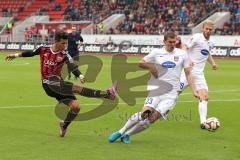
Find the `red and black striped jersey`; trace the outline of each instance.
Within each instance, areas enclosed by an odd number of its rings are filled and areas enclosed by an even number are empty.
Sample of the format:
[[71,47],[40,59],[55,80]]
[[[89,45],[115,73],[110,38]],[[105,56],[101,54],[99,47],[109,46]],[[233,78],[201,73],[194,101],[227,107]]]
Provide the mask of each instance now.
[[52,75],[56,75],[62,78],[63,80],[63,78],[61,75],[61,71],[63,66],[65,62],[68,63],[68,62],[73,63],[73,61],[70,55],[65,51],[57,52],[53,52],[50,46],[44,45],[43,45],[36,49],[32,52],[33,56],[36,55],[40,55],[41,76],[41,80],[46,79],[50,76]]

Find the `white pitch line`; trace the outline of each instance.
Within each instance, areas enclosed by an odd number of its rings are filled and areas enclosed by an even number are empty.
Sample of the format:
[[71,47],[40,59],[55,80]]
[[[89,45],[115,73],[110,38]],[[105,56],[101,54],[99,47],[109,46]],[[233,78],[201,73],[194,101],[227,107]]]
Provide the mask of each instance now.
[[[208,92],[213,93],[217,93],[226,92],[224,93],[231,92],[239,92],[240,90],[217,90],[213,91],[208,91]],[[193,93],[182,93],[179,95],[188,95]]]
[[31,63],[28,62],[24,62],[26,63],[16,63],[10,65],[18,66],[29,65]]
[[[240,100],[240,99],[231,99],[227,100],[207,100],[210,102],[239,102]],[[195,101],[179,101],[176,103],[180,102],[178,103],[186,103],[199,102],[197,100]]]
[[18,108],[35,108],[46,107],[50,107],[55,105],[37,105],[33,106],[35,105],[31,105],[29,106],[6,106],[0,107],[0,109],[5,109]]
[[[16,109],[23,108],[34,108],[49,107],[54,107],[57,105],[35,105],[37,106],[32,105],[30,106],[6,106],[0,107],[0,109],[14,109],[18,108]],[[240,99],[229,99],[227,100],[208,100],[211,102],[240,102]],[[199,102],[196,100],[192,100],[188,101],[179,101],[176,103],[188,103]],[[92,103],[88,104],[83,104],[80,106],[96,106],[100,104],[101,103]],[[118,105],[128,105],[125,103],[118,103]],[[136,105],[142,104],[143,106],[143,103],[136,103]]]

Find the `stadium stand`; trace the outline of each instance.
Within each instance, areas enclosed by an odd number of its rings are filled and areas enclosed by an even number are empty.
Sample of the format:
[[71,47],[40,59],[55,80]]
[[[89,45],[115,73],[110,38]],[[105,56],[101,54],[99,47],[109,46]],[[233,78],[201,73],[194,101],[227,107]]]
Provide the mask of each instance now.
[[[117,13],[123,13],[126,19],[118,23],[115,28],[110,28],[104,33],[111,34],[137,34],[156,35],[160,35],[169,30],[174,30],[180,35],[184,35],[191,34],[191,28],[198,24],[212,14],[218,11],[231,13],[231,17],[229,21],[226,21],[222,27],[216,28],[214,34],[221,35],[240,35],[240,9],[238,0],[174,0],[170,1],[164,0],[114,0],[110,1],[106,0],[93,1],[71,0],[24,0],[20,1],[4,0],[0,0],[0,16],[5,17],[14,17],[14,21],[21,21],[32,15],[48,15],[51,22],[64,21],[80,21],[87,20],[93,22],[93,33],[98,34],[100,33],[98,27],[102,26],[102,22],[107,19],[111,15]],[[43,24],[38,23],[37,25],[30,28],[25,28],[25,38],[29,34],[42,34]],[[53,33],[56,29],[57,24],[45,24],[44,28],[48,31],[43,33]],[[78,26],[81,30],[90,24],[87,23]],[[2,30],[5,27],[1,26]],[[69,28],[67,24],[65,25]]]
[[[236,29],[237,25],[239,22],[239,17],[237,22],[237,14],[236,10],[240,10],[238,1],[232,1],[228,3],[224,1],[214,1],[210,0],[204,1],[196,1],[198,0],[190,1],[186,0],[180,1],[151,1],[142,0],[138,1],[127,1],[130,3],[124,5],[123,9],[126,17],[126,20],[118,25],[116,29],[111,31],[110,33],[123,34],[162,34],[168,30],[172,30],[176,31],[179,35],[191,34],[191,27],[193,27],[212,14],[217,11],[230,11],[232,14],[232,18],[230,24],[226,24],[229,26],[227,32],[223,29],[222,33],[231,34],[239,34],[240,31]],[[225,9],[220,9],[225,5]],[[226,28],[226,26],[222,27]]]
[[0,17],[10,17],[15,16],[20,12],[22,11],[25,5],[29,3],[28,0],[16,1],[5,0],[1,0],[0,3]]
[[226,2],[226,1],[221,2],[219,6],[220,6],[218,10],[223,12],[226,11],[230,11],[231,15],[230,20],[229,22],[225,22],[222,28],[216,28],[214,33],[218,35],[240,35],[240,1],[236,1],[232,0],[233,1]]

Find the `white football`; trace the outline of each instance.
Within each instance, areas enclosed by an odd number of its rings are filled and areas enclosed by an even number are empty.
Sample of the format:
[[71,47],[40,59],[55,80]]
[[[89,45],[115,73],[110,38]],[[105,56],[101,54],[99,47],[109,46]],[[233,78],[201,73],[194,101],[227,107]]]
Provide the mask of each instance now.
[[208,129],[209,131],[213,131],[212,132],[217,130],[220,126],[220,120],[219,122],[218,118],[214,117],[211,117],[207,119],[206,122],[206,126],[205,124],[206,129]]

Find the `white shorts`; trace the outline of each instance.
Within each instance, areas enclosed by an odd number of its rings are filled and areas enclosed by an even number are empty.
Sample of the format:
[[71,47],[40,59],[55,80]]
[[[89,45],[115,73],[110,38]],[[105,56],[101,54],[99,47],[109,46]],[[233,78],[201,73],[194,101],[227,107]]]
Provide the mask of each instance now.
[[[207,91],[208,91],[208,87],[206,82],[204,74],[192,74],[195,85],[196,90],[205,89]],[[185,74],[183,74],[185,73],[181,74],[180,80],[180,84],[179,91],[183,91],[188,85],[188,84]]]
[[163,96],[147,97],[145,101],[144,106],[147,106],[152,108],[159,112],[164,119],[166,119],[169,112],[170,111],[174,108],[177,100],[177,96],[174,96],[174,95],[170,97],[163,95]]

